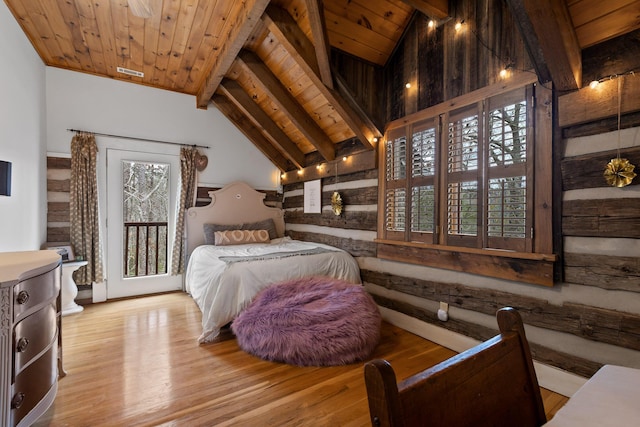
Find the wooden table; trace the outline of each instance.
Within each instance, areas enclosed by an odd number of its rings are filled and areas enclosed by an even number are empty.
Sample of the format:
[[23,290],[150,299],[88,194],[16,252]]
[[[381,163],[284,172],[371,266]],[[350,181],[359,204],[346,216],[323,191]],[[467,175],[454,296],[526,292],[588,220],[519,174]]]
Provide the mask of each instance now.
[[611,426],[619,427],[640,425],[640,369],[611,365],[605,365],[579,389],[544,427],[560,427],[571,426],[581,427],[596,426],[600,427]]

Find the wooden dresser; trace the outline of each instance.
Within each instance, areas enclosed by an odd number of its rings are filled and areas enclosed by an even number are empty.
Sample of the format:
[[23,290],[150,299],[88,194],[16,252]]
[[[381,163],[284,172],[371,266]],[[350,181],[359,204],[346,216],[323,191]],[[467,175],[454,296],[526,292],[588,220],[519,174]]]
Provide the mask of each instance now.
[[60,317],[61,258],[55,251],[43,250],[41,251],[12,252],[0,253],[0,425],[5,426],[29,426],[48,409],[53,402],[57,392],[58,370],[62,374],[61,356]]

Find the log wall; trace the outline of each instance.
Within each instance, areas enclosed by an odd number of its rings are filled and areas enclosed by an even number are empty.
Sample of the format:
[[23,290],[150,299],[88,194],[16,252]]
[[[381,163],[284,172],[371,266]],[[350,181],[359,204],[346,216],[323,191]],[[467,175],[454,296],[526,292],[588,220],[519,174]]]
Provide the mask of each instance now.
[[[47,242],[62,245],[70,245],[70,192],[71,158],[55,157],[47,157]],[[92,285],[78,285],[78,295],[75,301],[81,304],[92,303]]]
[[[606,164],[617,152],[617,121],[610,110],[597,107],[614,103],[611,90],[602,90],[599,96],[606,98],[587,106],[579,100],[595,97],[587,88],[557,97],[557,121],[566,125],[554,129],[554,143],[558,166],[555,195],[562,212],[558,219],[562,278],[550,288],[433,267],[379,259],[375,237],[377,173],[373,170],[335,179],[323,178],[323,214],[302,213],[303,184],[284,185],[285,218],[288,234],[296,238],[330,243],[348,250],[358,258],[365,286],[391,319],[416,319],[420,321],[421,335],[442,342],[440,332],[434,334],[429,324],[477,340],[484,340],[496,333],[495,311],[502,306],[512,306],[521,311],[535,360],[588,378],[604,364],[619,364],[640,369],[640,177],[631,186],[621,189],[607,186],[602,176]],[[499,0],[460,0],[454,13],[458,19],[466,17],[472,31],[461,37],[445,24],[429,34],[426,28],[427,19],[418,14],[405,36],[405,40],[384,69],[384,119],[389,121],[493,83],[502,64],[497,58],[510,57],[517,69],[528,69],[529,61],[505,3]],[[640,166],[640,116],[634,100],[640,99],[637,82],[628,82],[625,77],[620,154]],[[616,74],[626,71],[590,58],[582,58],[589,68],[583,71],[588,75]],[[345,214],[335,219],[329,209],[329,196],[336,187],[345,195]],[[449,305],[449,321],[438,321],[437,311],[442,301]],[[411,77],[418,82],[417,91],[411,94],[403,85]],[[629,64],[622,52],[615,52],[620,64]],[[579,118],[571,116],[577,105],[581,105]],[[469,22],[468,16],[478,15],[477,22]]]

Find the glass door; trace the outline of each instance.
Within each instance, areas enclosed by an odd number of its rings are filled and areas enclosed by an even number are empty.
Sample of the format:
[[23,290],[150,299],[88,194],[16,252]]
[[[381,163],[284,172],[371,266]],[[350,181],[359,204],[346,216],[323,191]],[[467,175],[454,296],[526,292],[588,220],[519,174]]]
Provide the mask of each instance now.
[[107,149],[107,299],[155,293],[181,289],[182,281],[181,276],[170,276],[170,272],[172,245],[175,232],[174,228],[180,161],[177,155],[158,154],[112,149]]

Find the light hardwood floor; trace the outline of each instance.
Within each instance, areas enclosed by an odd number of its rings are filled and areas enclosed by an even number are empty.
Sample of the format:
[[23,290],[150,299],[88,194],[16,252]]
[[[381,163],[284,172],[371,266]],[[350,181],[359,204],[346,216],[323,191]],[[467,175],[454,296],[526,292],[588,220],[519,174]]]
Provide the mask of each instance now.
[[[172,293],[87,306],[83,312],[62,318],[65,377],[60,379],[58,394],[53,405],[35,426],[252,426],[368,426],[369,420],[362,364],[323,368],[303,368],[263,361],[247,354],[238,348],[235,339],[199,346],[196,341],[201,329],[201,313],[191,298],[184,293]],[[391,361],[400,379],[452,356],[454,352],[391,325],[383,324],[381,341],[371,358],[384,358]],[[566,402],[567,398],[542,389],[548,419]]]

